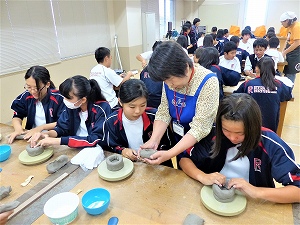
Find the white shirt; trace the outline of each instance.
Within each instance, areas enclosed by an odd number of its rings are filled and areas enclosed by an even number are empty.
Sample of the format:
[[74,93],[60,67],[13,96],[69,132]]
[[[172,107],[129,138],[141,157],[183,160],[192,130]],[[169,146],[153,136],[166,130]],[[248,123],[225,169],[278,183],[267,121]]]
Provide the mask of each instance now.
[[282,53],[280,52],[276,49],[267,49],[265,52],[265,54],[269,55],[270,56],[271,56],[274,61],[275,65],[275,71],[277,68],[277,63],[280,62],[284,62],[284,59]]
[[124,114],[123,112],[122,116],[122,120],[124,128],[128,142],[129,146],[129,148],[136,150],[136,151],[140,149],[140,147],[143,143],[143,123],[142,116],[141,116],[136,120],[134,121],[128,120]]
[[[249,58],[249,56],[247,56],[245,63],[244,71],[248,71],[252,70],[252,64]],[[253,58],[257,59],[258,62],[262,57],[263,59],[264,55],[260,58],[258,58],[255,54],[255,57]]]
[[249,178],[250,164],[248,157],[246,156],[236,159],[238,160],[231,161],[236,155],[238,153],[238,149],[237,148],[239,145],[233,147],[228,149],[226,157],[225,163],[220,173],[227,177],[226,178],[226,179],[237,178],[243,178],[247,181],[249,182]]
[[93,67],[90,73],[90,79],[93,79],[97,81],[101,89],[102,93],[105,98],[109,103],[111,107],[112,108],[118,104],[118,99],[114,90],[113,86],[114,86],[118,87],[121,83],[123,79],[122,77],[118,75],[115,71],[109,68],[108,68],[101,64],[97,64],[94,68]]
[[225,59],[224,55],[223,55],[219,57],[220,61],[219,60],[219,65],[231,70],[233,70],[239,73],[241,73],[241,68],[239,59],[236,57],[235,57],[231,60],[229,60]]
[[88,111],[81,111],[79,114],[81,121],[80,120],[80,125],[76,133],[77,136],[87,137],[88,135],[88,133],[87,128],[85,123],[88,117]]
[[200,37],[197,42],[197,47],[202,47],[203,45],[203,43],[204,37]]
[[248,43],[245,43],[241,40],[240,39],[239,45],[238,47],[242,49],[247,51],[250,55],[253,54],[254,54],[253,47],[253,43],[252,39],[250,39],[246,42]]
[[45,112],[42,104],[39,100],[36,104],[36,108],[35,121],[35,126],[33,127],[38,127],[38,126],[46,124]]

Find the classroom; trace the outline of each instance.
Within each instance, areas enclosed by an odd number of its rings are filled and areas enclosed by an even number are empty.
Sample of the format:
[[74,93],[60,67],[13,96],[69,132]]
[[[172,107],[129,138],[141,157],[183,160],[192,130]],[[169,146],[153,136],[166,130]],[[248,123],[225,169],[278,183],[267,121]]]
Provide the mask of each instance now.
[[[245,73],[252,53],[257,58],[255,47],[249,57],[240,64],[241,70],[237,72],[221,64],[221,54],[230,55],[227,51],[219,52],[218,63],[206,67],[194,60],[197,53],[182,56],[176,40],[181,36],[185,36],[190,44],[189,35],[182,32],[187,22],[199,18],[197,31],[210,36],[212,28],[228,29],[230,37],[235,36],[241,39],[246,26],[250,26],[251,35],[256,34],[258,27],[262,27],[263,35],[252,38],[252,44],[261,47],[259,40],[266,38],[268,28],[273,27],[279,43],[277,50],[283,52],[289,33],[280,34],[286,20],[299,26],[300,4],[298,0],[173,0],[81,0],[71,1],[53,0],[25,1],[3,0],[1,6],[0,93],[0,147],[9,146],[11,153],[7,160],[0,159],[0,224],[56,224],[45,212],[45,203],[62,192],[76,194],[77,207],[70,221],[57,224],[200,224],[300,224],[300,138],[300,96],[299,61],[295,68],[296,79],[292,82],[285,74],[290,63],[264,60],[251,70],[251,74]],[[269,112],[273,110],[268,104],[262,107],[254,95],[241,90],[250,90],[252,84],[265,73],[268,62],[275,64],[276,82],[284,85],[282,97],[276,100],[278,113],[275,127],[258,128],[256,145],[251,138],[253,154],[242,145],[243,139],[237,135],[242,133],[243,138],[260,122],[264,124]],[[25,114],[19,99],[39,99],[41,93],[49,94],[48,98],[57,103],[49,108],[49,113],[37,118]],[[102,188],[109,191],[108,208],[102,213],[90,214],[84,202],[87,192],[96,188]],[[259,119],[248,118],[253,126],[246,127],[246,114],[239,117],[228,111],[225,116],[226,104],[233,106],[226,99],[239,104],[240,100],[251,110],[259,109]],[[215,185],[221,190],[226,185],[231,185],[229,190],[238,189],[235,194],[235,200],[229,203],[221,203],[213,197]],[[103,66],[104,73],[116,73],[121,77],[107,82],[113,93],[108,93],[101,83],[99,65]],[[124,162],[125,175],[119,173],[115,179],[109,165],[117,161]],[[233,166],[239,166],[239,170],[252,166],[255,171],[237,172],[238,176],[246,177],[246,185],[228,171]],[[152,107],[149,100],[152,95],[151,89],[160,89],[159,106]],[[7,219],[1,218],[2,206],[17,202]],[[36,69],[52,76],[47,82],[32,77]],[[260,187],[273,187],[275,181],[276,190],[269,195],[259,196],[252,192],[262,193]],[[237,165],[228,160],[229,148],[237,152]],[[225,70],[238,76],[238,80],[229,82],[224,77]],[[152,55],[144,66],[139,57],[150,50]],[[25,140],[19,140],[20,129],[31,130]],[[252,181],[251,174],[267,168],[267,175],[252,175],[258,180]],[[157,149],[148,156],[142,157],[142,149]],[[33,153],[44,157],[40,159],[29,153],[40,147],[43,153]],[[260,84],[253,89],[258,92],[270,93]],[[49,116],[50,121],[38,130],[37,121],[47,121]],[[281,164],[284,160],[290,170],[282,172]],[[1,194],[9,185],[12,189],[2,199]],[[299,60],[300,39],[293,41],[299,45],[295,51]],[[44,108],[41,104],[33,107],[35,112]],[[142,76],[157,82],[147,84]],[[205,156],[195,154],[205,149]],[[232,132],[240,142],[231,139]],[[238,30],[238,34],[231,34],[233,28]],[[261,159],[268,160],[268,167],[263,163]],[[51,92],[52,82],[57,90]],[[227,154],[219,154],[226,147]],[[224,78],[221,84],[218,73]],[[180,117],[187,122],[180,124]],[[220,209],[218,203],[227,208]],[[202,81],[202,74],[208,75]],[[224,166],[214,166],[221,162]],[[138,125],[132,120],[141,121]]]

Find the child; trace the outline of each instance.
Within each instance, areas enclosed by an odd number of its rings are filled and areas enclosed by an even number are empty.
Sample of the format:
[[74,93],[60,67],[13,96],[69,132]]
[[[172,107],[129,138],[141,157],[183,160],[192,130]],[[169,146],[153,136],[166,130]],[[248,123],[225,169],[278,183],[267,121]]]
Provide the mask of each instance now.
[[224,34],[223,39],[224,37],[224,43],[228,42],[229,40],[229,33],[228,29],[225,29],[223,30]]
[[241,68],[241,72],[245,71],[244,70],[244,68],[243,61],[247,60],[246,59],[248,55],[249,57],[249,53],[247,51],[240,48],[239,45],[240,40],[238,36],[232,36],[230,39],[230,41],[232,41],[237,45],[236,56],[239,59]]
[[214,26],[213,28],[212,26],[211,32],[212,34],[216,34],[218,29],[216,29],[218,28]]
[[282,53],[277,50],[277,48],[280,42],[279,40],[276,36],[269,39],[269,48],[264,52],[268,55],[274,60],[275,65],[275,69],[277,73],[280,71],[277,72],[277,63],[280,62],[284,62],[284,59]]
[[265,39],[261,38],[254,40],[253,46],[254,50],[254,54],[249,55],[246,59],[245,64],[244,72],[247,76],[254,77],[255,77],[255,68],[256,64],[262,57],[267,56],[269,56],[265,54],[268,44],[268,41]]
[[112,109],[114,110],[119,107],[118,106],[118,101],[114,87],[119,87],[121,83],[129,79],[134,74],[130,71],[128,71],[123,77],[119,75],[113,70],[110,68],[112,63],[112,59],[109,48],[101,47],[95,51],[95,58],[98,64],[94,67],[92,69],[90,73],[90,79],[93,79],[97,81],[99,86],[101,89],[102,93],[105,98],[109,103]]
[[224,51],[223,53],[224,49],[224,43],[220,41],[217,40],[217,35],[215,34],[211,34],[211,35],[213,39],[213,44],[218,51],[220,55],[223,55]]
[[181,34],[185,36],[187,40],[187,48],[186,48],[188,51],[189,53],[190,49],[194,48],[193,47],[193,43],[191,41],[189,34],[191,30],[191,25],[188,23],[186,23],[182,26],[182,30]]
[[280,106],[280,102],[289,101],[292,97],[292,88],[287,86],[281,81],[275,79],[275,75],[274,62],[271,57],[263,57],[256,65],[260,72],[260,77],[256,77],[255,79],[244,82],[235,92],[242,93],[247,93],[253,97],[257,102],[261,110],[262,114],[262,125],[276,132],[278,126],[279,120]]
[[224,67],[228,69],[236,71],[237,73],[241,73],[241,68],[239,59],[236,56],[237,46],[234,42],[230,41],[228,42],[226,42],[224,46],[224,55],[222,56],[220,56],[220,60],[219,65]]
[[177,39],[177,43],[179,43],[182,47],[186,54],[188,55],[187,44],[187,38],[183,35],[179,35],[179,37]]
[[[31,140],[31,146],[67,145],[73,148],[77,148],[92,147],[98,144],[104,147],[103,134],[103,124],[107,117],[111,112],[110,106],[102,95],[101,90],[97,82],[93,79],[89,80],[86,77],[79,75],[67,79],[59,86],[59,90],[64,97],[64,102],[67,108],[60,116],[54,129],[39,135],[35,136],[35,138]],[[35,144],[40,136],[44,136],[44,139],[40,140],[36,145]]]
[[211,34],[207,34],[207,36],[206,34],[203,40],[203,48],[210,47],[214,47],[213,40],[213,38]]
[[145,68],[147,64],[147,63],[151,57],[154,50],[158,45],[162,43],[162,41],[155,41],[155,42],[152,47],[152,51],[150,51],[144,52],[136,56],[136,59],[142,63],[142,68]]
[[[203,143],[201,148],[192,150],[190,154],[181,159],[179,163],[184,172],[194,179],[206,185],[224,185],[227,179],[229,180],[227,188],[234,188],[242,192],[252,198],[265,200],[280,203],[291,203],[300,201],[300,166],[296,163],[293,151],[286,143],[271,130],[261,127],[261,115],[259,107],[254,99],[250,96],[246,94],[235,93],[225,97],[220,103],[216,119],[216,136],[212,139],[215,143]],[[276,189],[273,179],[284,186]]]
[[205,33],[204,32],[200,32],[198,33],[198,37],[197,46],[198,48],[203,46],[203,44]]
[[242,35],[242,39],[240,40],[239,47],[244,50],[246,50],[249,54],[253,54],[253,47],[252,43],[249,39],[251,38],[251,34],[252,34],[250,30],[246,29],[244,29],[241,34]]
[[233,70],[228,69],[221,66],[218,66],[219,62],[219,54],[217,50],[213,47],[209,47],[205,48],[201,48],[196,50],[194,58],[201,66],[210,70],[217,75],[219,81],[220,95],[220,100],[223,98],[224,94],[223,89],[223,85],[229,86],[233,86],[237,85],[240,80],[240,74],[237,72]]
[[[59,117],[65,107],[63,103],[63,96],[56,90],[53,82],[51,81],[49,71],[45,67],[41,66],[34,66],[27,70],[25,77],[25,85],[24,87],[26,91],[20,95],[12,102],[11,109],[14,110],[14,115],[12,120],[12,124],[14,128],[14,132],[10,134],[8,141],[9,145],[13,142],[16,136],[20,135],[25,133],[24,139],[29,139],[33,135],[38,132],[45,130],[49,130],[54,128]],[[27,118],[25,129],[28,130],[24,132],[22,126],[22,122],[24,118]]]
[[[155,117],[156,109],[152,108],[147,108],[147,102],[148,92],[145,85],[141,80],[136,79],[132,79],[123,83],[120,88],[119,95],[119,102],[122,108],[115,111],[108,117],[104,125],[104,127],[107,137],[107,145],[111,147],[111,151],[121,154],[133,161],[137,161],[137,152],[142,144],[150,139],[153,128],[153,124]],[[172,146],[169,131],[167,130],[162,139],[157,150],[168,149]],[[168,161],[168,165],[172,165],[171,161]]]

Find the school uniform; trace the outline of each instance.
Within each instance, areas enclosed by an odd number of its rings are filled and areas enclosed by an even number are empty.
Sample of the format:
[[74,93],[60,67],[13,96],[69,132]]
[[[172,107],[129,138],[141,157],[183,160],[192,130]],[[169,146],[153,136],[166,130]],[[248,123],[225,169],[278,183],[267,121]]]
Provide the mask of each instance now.
[[280,102],[287,101],[292,98],[292,88],[287,86],[281,81],[274,79],[278,85],[276,91],[270,91],[263,86],[260,76],[252,80],[249,80],[241,84],[239,88],[233,92],[238,93],[246,93],[250,95],[255,99],[259,106],[261,110],[262,114],[262,125],[276,132],[278,126],[279,120],[280,106]]
[[67,145],[74,148],[92,147],[98,144],[105,147],[105,143],[103,140],[103,124],[107,117],[111,113],[111,109],[109,103],[105,101],[98,101],[94,103],[88,103],[87,109],[88,115],[85,124],[87,130],[88,136],[78,136],[77,132],[80,127],[81,123],[80,112],[81,114],[81,108],[73,109],[66,108],[61,115],[57,122],[57,126],[53,129],[57,132],[57,137],[61,137],[61,145]]
[[237,85],[240,80],[240,74],[233,70],[228,69],[224,67],[216,65],[212,65],[210,68],[211,71],[217,75],[219,81],[220,95],[220,100],[224,97],[223,86],[223,85],[228,86],[233,86]]
[[236,71],[237,73],[241,73],[241,69],[240,62],[237,57],[235,57],[231,60],[226,60],[224,55],[219,57],[219,65],[224,67],[228,69]]
[[[283,184],[284,186],[289,185],[300,187],[300,165],[296,163],[294,154],[291,148],[274,132],[266,128],[262,127],[261,131],[262,131],[261,139],[258,146],[249,153],[245,158],[249,166],[248,171],[248,180],[250,184],[259,187],[269,187],[274,188],[275,186],[273,178],[279,183]],[[232,149],[237,146],[233,144],[225,137],[223,139],[220,152],[218,156],[212,159],[210,151],[213,143],[214,135],[210,135],[211,142],[204,145],[199,145],[190,151],[186,153],[184,157],[190,158],[194,163],[196,167],[206,173],[220,172],[226,163],[230,160],[227,156]]]
[[145,84],[147,88],[148,92],[147,105],[149,107],[158,108],[159,105],[161,101],[162,89],[163,82],[159,81],[153,81],[149,75],[147,68],[148,67],[145,67],[140,74],[140,80],[142,80]]
[[240,61],[240,65],[242,65],[242,60],[246,60],[247,56],[249,56],[249,53],[247,51],[240,48],[237,48],[236,55],[236,56],[239,60]]
[[[105,135],[106,135],[105,139],[106,143],[110,148],[109,150],[115,153],[121,154],[123,149],[129,147],[129,142],[127,138],[123,123],[122,115],[124,109],[120,108],[109,115],[109,116],[105,122],[104,127]],[[144,143],[148,141],[152,135],[153,127],[153,123],[155,119],[155,116],[157,109],[148,107],[142,115],[143,128],[142,137]],[[158,147],[158,150],[169,150],[172,146],[172,135],[168,129],[164,135]]]
[[[29,91],[25,91],[16,98],[12,103],[11,108],[14,112],[13,118],[20,118],[22,121],[26,116],[27,118],[25,129],[29,130],[36,127],[35,121],[36,115],[36,107],[39,101],[32,96]],[[44,115],[41,116],[46,119],[46,124],[56,122],[61,114],[65,107],[63,100],[63,96],[56,90],[48,88],[46,96],[42,99],[41,103],[44,110]]]
[[254,54],[249,55],[246,59],[245,64],[245,69],[244,67],[245,72],[247,70],[251,70],[255,71],[255,68],[258,61],[264,57],[270,57],[269,55],[265,54],[260,58],[259,58]]

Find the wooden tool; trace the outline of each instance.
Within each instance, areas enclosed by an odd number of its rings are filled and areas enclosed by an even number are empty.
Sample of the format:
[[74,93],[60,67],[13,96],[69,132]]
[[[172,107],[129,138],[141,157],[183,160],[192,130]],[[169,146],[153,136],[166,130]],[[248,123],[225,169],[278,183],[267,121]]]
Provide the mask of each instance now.
[[70,174],[66,173],[63,173],[63,174],[50,183],[42,189],[28,199],[17,207],[14,211],[14,213],[10,215],[8,219],[9,219],[16,215],[20,212],[26,207],[39,198],[39,197],[52,188],[64,179]]

